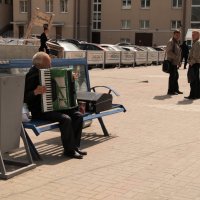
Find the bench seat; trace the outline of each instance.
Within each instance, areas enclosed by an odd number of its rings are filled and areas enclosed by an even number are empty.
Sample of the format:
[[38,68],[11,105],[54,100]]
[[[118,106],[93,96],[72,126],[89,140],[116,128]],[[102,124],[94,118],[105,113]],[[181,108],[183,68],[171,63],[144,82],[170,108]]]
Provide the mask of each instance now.
[[[58,128],[59,128],[58,123],[58,122],[53,123],[48,121],[38,120],[32,120],[28,122],[23,122],[24,128],[27,129],[32,129],[36,136],[40,135],[43,132]],[[100,118],[113,114],[121,112],[125,112],[126,110],[123,105],[119,104],[113,104],[111,109],[104,111],[100,113],[85,113],[83,116],[83,120],[84,122],[90,120]],[[105,136],[105,133],[104,134]]]

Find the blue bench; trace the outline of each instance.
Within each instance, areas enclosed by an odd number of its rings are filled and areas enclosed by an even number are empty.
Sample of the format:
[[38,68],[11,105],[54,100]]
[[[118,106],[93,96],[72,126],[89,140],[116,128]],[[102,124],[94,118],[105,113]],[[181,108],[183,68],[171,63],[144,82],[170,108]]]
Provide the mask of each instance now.
[[[112,93],[116,95],[117,96],[119,96],[119,94],[111,88],[106,86],[98,86],[91,88],[90,87],[90,82],[87,63],[85,59],[53,59],[52,62],[52,67],[73,67],[75,71],[76,70],[79,69],[80,71],[80,77],[81,87],[78,83],[77,90],[80,91],[91,91],[96,92],[96,89],[102,87],[108,90],[108,93]],[[32,120],[28,122],[23,122],[23,125],[25,129],[25,132],[31,153],[34,160],[38,160],[42,158],[40,156],[39,154],[27,132],[26,129],[30,129],[34,132],[36,136],[38,136],[42,133],[53,129],[59,128],[59,127],[58,123],[54,123],[47,121],[36,120]],[[104,123],[102,117],[122,112],[125,112],[126,110],[124,106],[120,104],[112,104],[112,108],[108,110],[98,113],[85,113],[83,117],[84,123],[87,123],[89,120],[98,119],[99,122],[101,126],[104,136],[109,136],[109,134]],[[32,60],[28,59],[24,60],[20,59],[13,59],[15,60],[10,60],[8,64],[3,66],[6,68],[30,68],[32,65]]]

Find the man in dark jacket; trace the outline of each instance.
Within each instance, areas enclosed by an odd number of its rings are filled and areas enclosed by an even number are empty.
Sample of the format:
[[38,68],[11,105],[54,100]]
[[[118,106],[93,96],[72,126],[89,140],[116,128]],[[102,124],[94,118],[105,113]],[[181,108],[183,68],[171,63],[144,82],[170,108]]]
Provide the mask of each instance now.
[[48,28],[46,27],[44,27],[44,32],[41,34],[40,39],[40,45],[41,43],[39,50],[40,51],[41,51],[45,52],[45,50],[47,54],[49,54],[49,50],[46,44],[46,43],[48,40],[47,36],[48,32]]
[[33,57],[33,66],[27,74],[26,76],[25,85],[24,102],[27,103],[28,107],[31,112],[33,119],[37,119],[46,120],[53,122],[59,122],[60,129],[61,133],[61,139],[64,150],[64,155],[73,158],[81,159],[87,153],[80,150],[79,148],[81,139],[83,120],[82,114],[76,109],[72,109],[59,111],[42,112],[41,101],[42,94],[46,93],[46,86],[43,86],[40,84],[39,69],[50,68],[51,62],[49,55],[43,52],[37,52]]
[[184,58],[184,69],[186,69],[188,57],[189,52],[189,48],[187,44],[186,45],[186,41],[182,41],[184,42],[180,45],[182,53],[181,51],[181,64],[183,61]]

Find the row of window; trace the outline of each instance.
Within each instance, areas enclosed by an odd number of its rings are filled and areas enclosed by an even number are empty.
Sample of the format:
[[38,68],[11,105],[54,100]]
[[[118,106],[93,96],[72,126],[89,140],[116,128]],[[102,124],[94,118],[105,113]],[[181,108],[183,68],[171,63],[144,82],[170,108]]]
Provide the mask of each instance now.
[[[150,27],[150,21],[148,20],[141,20],[140,19],[139,24],[140,29],[149,29]],[[172,20],[171,23],[171,29],[173,30],[181,28],[181,21],[179,20]],[[131,27],[131,21],[129,20],[123,20],[122,19],[121,24],[122,29],[130,29]]]
[[[122,8],[129,9],[131,8],[131,5],[133,0],[122,0]],[[182,6],[183,0],[172,0],[172,7],[175,8],[181,8]],[[140,5],[141,3],[141,8],[150,8],[150,5],[151,1],[149,0],[141,0]],[[195,0],[197,1],[199,0]]]
[[10,0],[0,0],[0,4],[12,4],[12,1]]
[[[172,7],[175,8],[181,8],[183,3],[183,0],[172,0]],[[131,5],[133,0],[122,0],[122,8],[131,8]],[[150,0],[141,0],[141,8],[149,8],[150,6]],[[198,5],[199,7],[200,3],[200,0],[192,0],[192,4],[193,6]]]
[[[20,7],[19,8],[21,13],[27,13],[28,11],[28,0],[20,0],[20,5],[19,3]],[[53,0],[45,0],[45,10],[48,14],[49,13],[53,12],[54,9],[53,4]],[[60,12],[64,13],[68,11],[68,0],[60,0]]]

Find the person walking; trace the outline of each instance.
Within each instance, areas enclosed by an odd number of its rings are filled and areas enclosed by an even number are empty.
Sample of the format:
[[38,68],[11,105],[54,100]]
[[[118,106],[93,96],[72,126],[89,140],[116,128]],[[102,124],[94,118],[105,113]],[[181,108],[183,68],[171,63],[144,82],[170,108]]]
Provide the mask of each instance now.
[[40,37],[40,46],[39,51],[42,51],[47,53],[48,54],[49,54],[49,50],[46,44],[46,43],[48,40],[47,36],[48,34],[48,30],[49,32],[48,27],[44,27],[44,30]]
[[183,61],[184,58],[184,68],[185,70],[188,62],[188,60],[189,48],[186,42],[187,41],[183,41],[183,42],[180,47],[181,47],[182,52],[181,53],[181,64]]
[[180,36],[181,34],[179,30],[175,30],[173,33],[173,37],[168,41],[166,50],[167,60],[169,60],[171,63],[169,77],[168,90],[167,94],[170,95],[174,95],[183,94],[183,92],[179,91],[179,87],[178,80],[179,76],[178,71],[178,67],[180,67],[181,63],[181,49],[179,44]]
[[188,81],[190,84],[190,93],[188,97],[184,97],[187,99],[196,99],[200,98],[200,80],[199,76],[200,64],[200,43],[199,38],[200,40],[200,35],[199,31],[196,31],[196,30],[192,32],[192,38],[193,42],[192,47],[190,51],[188,61],[189,65],[188,74]]

